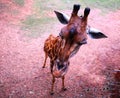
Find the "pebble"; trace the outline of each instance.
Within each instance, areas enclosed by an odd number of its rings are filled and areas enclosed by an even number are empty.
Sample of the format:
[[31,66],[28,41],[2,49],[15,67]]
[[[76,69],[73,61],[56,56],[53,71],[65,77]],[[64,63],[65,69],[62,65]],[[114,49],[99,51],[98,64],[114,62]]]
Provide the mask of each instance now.
[[29,91],[29,94],[34,94],[34,92],[33,91]]

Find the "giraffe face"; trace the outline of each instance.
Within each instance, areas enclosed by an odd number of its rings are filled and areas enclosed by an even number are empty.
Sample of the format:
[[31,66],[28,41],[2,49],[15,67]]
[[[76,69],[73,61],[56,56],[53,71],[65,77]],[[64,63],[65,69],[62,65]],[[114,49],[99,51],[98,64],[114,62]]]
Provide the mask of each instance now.
[[87,18],[89,14],[90,10],[90,8],[85,8],[84,12],[84,16],[78,16],[77,14],[80,7],[80,5],[74,5],[73,11],[71,15],[70,19],[67,24],[67,25],[62,28],[60,34],[61,37],[65,39],[71,43],[76,43],[81,45],[86,43],[87,37],[86,31],[87,23]]
[[[82,16],[78,16],[77,14],[80,8],[80,5],[74,5],[72,13],[70,19],[65,19],[64,17],[64,20],[63,19],[59,19],[61,18],[57,15],[61,14],[56,12],[56,14],[58,17],[58,18],[62,23],[67,24],[67,25],[62,28],[60,33],[58,34],[62,37],[61,38],[65,40],[65,44],[63,53],[61,57],[65,59],[63,60],[67,59],[75,54],[76,54],[79,49],[80,46],[87,43],[87,35],[86,31],[87,25],[87,19],[90,12],[90,8],[85,8],[84,13],[84,15]],[[65,20],[67,21],[63,22]]]

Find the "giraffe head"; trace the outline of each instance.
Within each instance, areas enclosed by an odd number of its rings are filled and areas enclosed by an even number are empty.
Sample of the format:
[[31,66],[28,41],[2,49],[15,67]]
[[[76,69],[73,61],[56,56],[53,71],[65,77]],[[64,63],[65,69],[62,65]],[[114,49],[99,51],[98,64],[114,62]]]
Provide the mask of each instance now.
[[86,7],[84,10],[84,15],[82,16],[78,16],[78,12],[80,8],[80,5],[75,4],[73,7],[73,9],[70,19],[69,19],[65,17],[60,13],[56,11],[55,12],[58,18],[61,23],[66,24],[61,30],[62,31],[58,34],[62,37],[61,38],[65,40],[64,50],[62,56],[62,57],[64,60],[69,58],[70,57],[78,51],[80,46],[87,43],[87,32],[86,34],[87,22],[88,16],[90,12],[90,8]]
[[74,4],[73,9],[71,16],[69,20],[66,18],[61,19],[61,14],[60,16],[59,12],[55,11],[56,14],[59,20],[64,24],[66,24],[61,30],[61,32],[59,34],[62,40],[62,50],[61,48],[60,53],[56,60],[54,64],[56,65],[54,66],[57,66],[55,71],[53,71],[60,74],[58,76],[63,74],[64,73],[65,73],[68,68],[69,64],[69,58],[74,55],[78,51],[80,46],[87,43],[87,35],[86,30],[87,24],[87,20],[90,10],[90,8],[85,8],[84,13],[84,15],[82,16],[78,16],[78,12],[80,8],[80,5],[75,5]]

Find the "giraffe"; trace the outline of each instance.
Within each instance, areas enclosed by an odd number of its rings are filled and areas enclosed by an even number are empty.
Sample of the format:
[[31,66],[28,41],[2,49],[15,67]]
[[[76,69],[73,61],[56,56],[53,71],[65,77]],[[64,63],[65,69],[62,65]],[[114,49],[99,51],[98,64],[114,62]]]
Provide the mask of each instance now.
[[54,89],[55,78],[62,78],[62,90],[66,90],[64,83],[65,75],[67,71],[70,64],[69,62],[69,58],[70,58],[76,54],[81,46],[85,44],[87,44],[87,33],[91,35],[91,36],[94,35],[94,38],[102,38],[106,37],[105,35],[100,32],[98,32],[98,37],[96,32],[95,31],[95,35],[93,29],[88,28],[87,22],[89,13],[90,13],[90,8],[88,7],[87,6],[84,10],[84,15],[82,16],[78,16],[78,12],[80,8],[80,6],[79,4],[75,4],[73,7],[73,8],[70,19],[68,19],[63,15],[60,13],[56,11],[55,12],[58,18],[61,23],[66,24],[61,30],[62,31],[58,34],[60,35],[56,37],[52,35],[50,35],[45,41],[44,46],[45,58],[43,66],[44,69],[45,67],[47,58],[49,57],[50,59],[50,68],[52,76],[52,85],[50,94],[53,95],[54,93],[53,89]]
[[61,29],[61,34],[59,36],[55,37],[52,35],[49,36],[46,40],[44,46],[45,58],[43,66],[43,68],[45,67],[47,58],[48,56],[50,59],[50,68],[52,76],[53,77],[52,80],[51,95],[55,93],[53,91],[55,80],[55,78],[62,78],[62,90],[66,90],[64,83],[65,75],[68,69],[69,63],[69,58],[73,56],[79,49],[80,46],[87,43],[86,27],[87,25],[87,18],[90,11],[90,8],[85,8],[84,12],[84,16],[83,17],[79,17],[77,14],[79,9],[80,9],[80,5],[75,5],[73,6],[73,10],[72,12],[70,22],[69,20],[68,25]]

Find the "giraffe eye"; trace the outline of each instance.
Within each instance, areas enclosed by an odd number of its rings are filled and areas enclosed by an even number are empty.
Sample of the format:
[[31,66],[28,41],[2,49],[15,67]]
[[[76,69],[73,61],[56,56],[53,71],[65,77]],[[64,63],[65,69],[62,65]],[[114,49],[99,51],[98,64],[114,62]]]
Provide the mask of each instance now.
[[76,43],[79,45],[87,44],[87,39],[86,38],[84,39],[80,42]]

